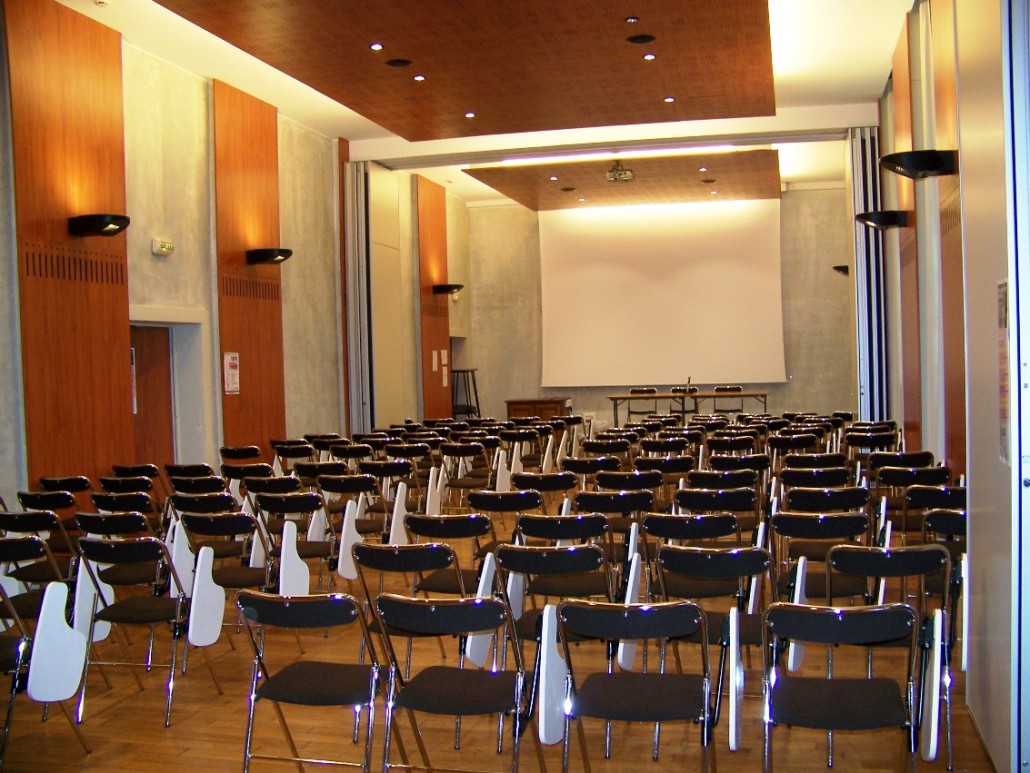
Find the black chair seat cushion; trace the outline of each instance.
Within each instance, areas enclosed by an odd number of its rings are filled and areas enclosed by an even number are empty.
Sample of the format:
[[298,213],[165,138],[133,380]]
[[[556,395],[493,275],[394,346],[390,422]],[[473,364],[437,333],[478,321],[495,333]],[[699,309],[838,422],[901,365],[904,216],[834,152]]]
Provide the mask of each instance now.
[[301,661],[289,665],[259,683],[256,692],[257,698],[286,703],[315,706],[353,706],[365,704],[369,701],[372,672],[371,666],[315,661]]
[[[43,583],[62,578],[55,577],[54,570],[49,561],[44,560],[20,566],[7,572],[7,576],[26,583]],[[63,577],[68,577],[70,556],[55,556],[55,562]]]
[[689,577],[667,573],[665,577],[666,592],[670,598],[679,598],[688,599],[729,597],[735,595],[739,589],[738,578],[712,579]]
[[[111,585],[142,585],[154,583],[157,576],[157,562],[143,562],[142,563],[120,564],[110,566],[99,571],[98,578]],[[167,570],[162,567],[161,576],[163,580],[167,575]]]
[[899,686],[894,680],[886,678],[860,679],[831,679],[781,676],[772,693],[772,717],[777,723],[814,729],[861,730],[903,726],[907,719],[906,712]]
[[198,553],[200,548],[207,546],[212,548],[215,559],[222,559],[242,556],[245,543],[240,541],[221,539],[209,539],[207,540],[199,540],[197,543]]
[[[863,596],[869,591],[866,578],[850,575],[835,574],[833,582],[834,597],[838,599],[853,596]],[[810,604],[821,604],[825,602],[827,593],[826,576],[824,572],[810,571],[806,574],[805,592]],[[789,592],[790,577],[785,574],[779,577],[777,583],[777,591],[781,597],[786,597]]]
[[[454,571],[450,568],[433,571],[417,583],[416,590],[422,592],[452,594],[457,594],[462,590],[457,587]],[[459,569],[466,594],[474,594],[477,588],[479,579],[477,569]]]
[[235,565],[236,566],[227,566],[217,567],[212,570],[212,579],[218,585],[224,588],[236,589],[249,588],[262,588],[266,582],[266,568]]
[[[729,645],[728,612],[708,611],[706,615],[707,621],[708,641],[711,646]],[[741,614],[739,617],[740,625],[739,635],[741,646],[761,646],[763,642],[761,615],[753,615]],[[677,639],[681,641],[700,643],[700,628],[693,635]]]
[[153,624],[175,620],[178,603],[175,599],[164,597],[142,596],[131,596],[120,600],[107,607],[99,609],[95,617],[98,620],[119,624]]
[[660,721],[697,719],[703,713],[703,677],[695,674],[622,672],[612,674],[592,673],[577,687],[574,700],[573,713],[578,716],[615,720],[654,722]]
[[410,680],[398,694],[395,703],[398,708],[408,708],[429,713],[453,716],[475,715],[505,712],[511,709],[515,702],[515,685],[518,674],[514,671],[500,671],[496,672],[469,668],[463,669],[447,666],[431,666],[421,671]]
[[[283,518],[268,518],[266,523],[267,531],[271,534],[279,536],[282,535],[284,525],[287,519]],[[305,517],[304,519],[291,519],[297,526],[298,533],[305,533],[308,527],[308,521]]]
[[[18,617],[23,620],[36,619],[39,617],[43,598],[43,591],[31,590],[16,595],[10,596],[11,603]],[[5,607],[0,606],[0,617],[7,618],[7,612]]]
[[372,534],[382,534],[385,526],[385,518],[381,517],[374,517],[370,518],[359,519],[355,520],[356,531],[361,535]]
[[606,578],[602,574],[596,573],[556,576],[539,576],[532,579],[528,584],[527,593],[531,595],[548,596],[556,598],[588,598],[594,596],[606,596],[608,591]]
[[[296,544],[297,554],[301,559],[326,558],[330,556],[331,543],[327,541],[316,541],[298,540]],[[272,550],[273,555],[277,557],[281,556],[281,546],[277,545]]]

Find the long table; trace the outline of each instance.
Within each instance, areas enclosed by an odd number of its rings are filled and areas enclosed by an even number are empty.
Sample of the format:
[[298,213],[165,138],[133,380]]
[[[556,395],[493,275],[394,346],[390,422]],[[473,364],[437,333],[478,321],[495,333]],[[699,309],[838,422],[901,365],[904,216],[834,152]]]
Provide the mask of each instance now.
[[642,394],[625,392],[607,395],[607,398],[612,401],[614,426],[619,427],[619,407],[624,403],[630,400],[655,400],[660,401],[669,400],[680,405],[679,412],[685,415],[687,411],[687,401],[693,401],[693,413],[699,413],[699,404],[705,400],[712,400],[714,406],[714,401],[719,398],[725,399],[748,398],[756,400],[760,405],[764,413],[767,408],[767,402],[768,390],[747,390],[731,392],[708,390],[701,390],[694,392],[662,392]]

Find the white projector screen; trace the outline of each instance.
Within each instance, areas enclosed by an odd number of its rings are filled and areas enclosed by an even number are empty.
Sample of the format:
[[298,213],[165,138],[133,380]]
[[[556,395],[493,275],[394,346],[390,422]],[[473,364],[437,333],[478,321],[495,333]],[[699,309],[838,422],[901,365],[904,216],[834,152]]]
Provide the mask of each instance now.
[[656,385],[732,383],[749,384],[785,382],[780,265],[780,201],[775,199],[543,211],[539,213],[542,298],[542,386],[553,387]]

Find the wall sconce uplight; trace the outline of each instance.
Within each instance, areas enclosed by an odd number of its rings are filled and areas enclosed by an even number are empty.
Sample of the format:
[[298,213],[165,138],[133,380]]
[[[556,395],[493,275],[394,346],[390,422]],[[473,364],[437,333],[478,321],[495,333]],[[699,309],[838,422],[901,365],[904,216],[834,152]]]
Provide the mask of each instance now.
[[266,264],[278,264],[283,262],[292,256],[292,250],[285,248],[260,248],[246,251],[246,260],[249,265]]
[[892,228],[904,227],[908,227],[908,211],[885,210],[867,212],[856,215],[855,219],[863,224],[878,230],[884,230]]
[[432,287],[433,294],[440,295],[444,294],[453,295],[460,292],[465,287],[461,284],[434,284]]
[[893,153],[881,157],[880,164],[882,168],[900,175],[914,179],[955,174],[957,169],[957,151],[949,150],[942,151],[938,150],[927,149]]
[[127,228],[131,220],[127,215],[99,213],[69,217],[68,222],[68,231],[71,236],[115,236]]

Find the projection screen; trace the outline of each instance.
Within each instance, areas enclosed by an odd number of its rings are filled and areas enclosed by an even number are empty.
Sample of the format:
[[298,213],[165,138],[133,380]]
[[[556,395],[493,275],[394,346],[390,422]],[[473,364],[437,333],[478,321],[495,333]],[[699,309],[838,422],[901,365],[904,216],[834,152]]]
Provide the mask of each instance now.
[[539,212],[543,327],[542,356],[542,386],[553,387],[659,385],[732,383],[749,384],[785,381],[780,266],[780,201],[774,199],[544,211]]

